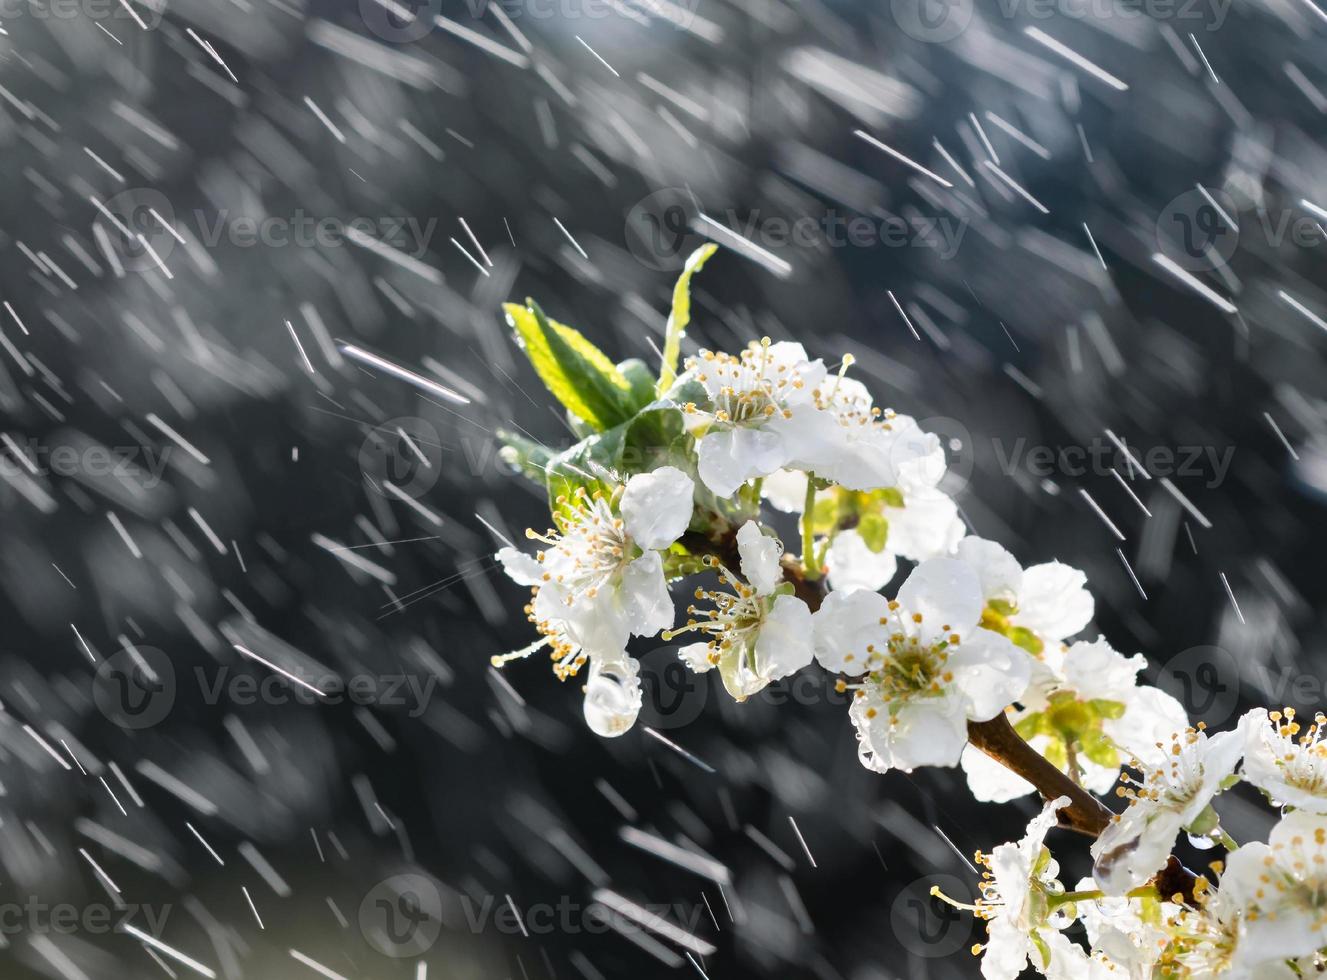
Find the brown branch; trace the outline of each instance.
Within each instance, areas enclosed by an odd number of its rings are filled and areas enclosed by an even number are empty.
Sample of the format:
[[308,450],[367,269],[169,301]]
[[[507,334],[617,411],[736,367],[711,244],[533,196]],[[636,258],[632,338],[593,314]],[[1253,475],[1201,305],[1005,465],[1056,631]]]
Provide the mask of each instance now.
[[1094,838],[1098,837],[1110,822],[1113,814],[1099,800],[1051,763],[1017,734],[1005,714],[1001,713],[988,721],[968,723],[969,741],[977,748],[1034,786],[1045,799],[1052,800],[1062,796],[1068,797],[1071,803],[1059,812],[1061,826]]
[[[975,747],[1034,786],[1043,798],[1049,801],[1065,795],[1071,803],[1059,812],[1061,826],[1095,839],[1106,829],[1114,815],[1102,802],[1050,762],[1019,736],[1003,712],[988,721],[968,723],[969,740]],[[1178,897],[1184,903],[1193,905],[1197,876],[1172,855],[1166,866],[1151,881],[1161,896],[1168,900]],[[825,594],[825,580],[808,581],[803,577],[800,559],[786,554],[781,562],[786,576],[793,585],[797,596],[803,599],[814,613],[819,609]],[[735,541],[730,539],[707,542],[721,557],[735,557]]]

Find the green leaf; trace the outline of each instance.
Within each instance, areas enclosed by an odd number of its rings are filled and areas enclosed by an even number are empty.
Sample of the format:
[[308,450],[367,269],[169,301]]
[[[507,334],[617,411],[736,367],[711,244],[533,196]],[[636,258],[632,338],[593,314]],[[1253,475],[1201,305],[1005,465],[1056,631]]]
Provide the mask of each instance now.
[[555,455],[554,451],[521,435],[505,430],[498,430],[497,437],[504,445],[500,452],[500,458],[528,479],[541,485],[546,485],[548,465]]
[[618,426],[603,432],[590,436],[554,457],[547,465],[547,486],[550,506],[555,522],[560,524],[562,516],[571,505],[577,491],[582,489],[591,494],[597,492],[612,494],[620,484],[617,475],[625,433],[625,426]]
[[884,551],[888,534],[888,521],[881,515],[877,513],[867,513],[862,516],[857,526],[857,531],[871,552],[878,554]]
[[717,245],[708,243],[698,248],[689,256],[673,290],[672,307],[666,327],[661,369],[656,388],[660,395],[671,387],[676,376],[680,352],[681,339],[691,318],[690,282],[692,277],[717,250]]
[[1119,753],[1112,742],[1103,734],[1099,732],[1092,732],[1084,735],[1081,742],[1083,754],[1092,762],[1100,766],[1113,769],[1119,767],[1121,761]]
[[1024,627],[1012,627],[1007,634],[1008,638],[1016,645],[1022,648],[1034,656],[1038,656],[1044,651],[1044,643],[1030,630]]
[[630,382],[605,354],[573,328],[548,320],[535,302],[527,298],[527,305],[504,304],[504,311],[532,365],[547,388],[567,410],[596,430],[601,432],[633,416]]
[[656,397],[654,377],[649,367],[640,359],[633,358],[617,363],[617,369],[629,384],[628,399],[629,406],[633,415],[654,401]]

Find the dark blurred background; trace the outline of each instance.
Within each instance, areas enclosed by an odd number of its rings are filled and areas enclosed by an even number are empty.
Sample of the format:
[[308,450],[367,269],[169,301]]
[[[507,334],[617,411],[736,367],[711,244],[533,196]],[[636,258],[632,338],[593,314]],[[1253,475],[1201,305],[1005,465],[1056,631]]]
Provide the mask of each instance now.
[[[1221,726],[1250,702],[1315,710],[1322,702],[1327,289],[1324,19],[1310,0],[874,0],[459,0],[296,3],[292,0],[9,0],[0,9],[0,441],[0,581],[6,627],[0,663],[0,976],[60,978],[733,977],[973,977],[980,929],[929,899],[929,886],[972,897],[971,853],[1017,836],[1036,804],[975,805],[960,770],[877,776],[860,767],[842,698],[808,675],[735,706],[712,678],[685,674],[668,649],[641,648],[648,698],[641,726],[609,743],[584,728],[578,684],[559,684],[536,658],[493,672],[489,656],[526,645],[525,593],[498,575],[491,552],[548,520],[539,492],[506,470],[493,434],[512,427],[555,446],[573,439],[503,326],[498,304],[529,295],[618,357],[654,358],[680,263],[707,234],[728,245],[696,281],[696,317],[687,344],[734,348],[759,335],[795,339],[833,363],[848,350],[878,398],[945,436],[964,519],[1030,563],[1057,558],[1087,571],[1101,632],[1204,720]],[[1234,796],[1225,815],[1237,838],[1265,830],[1262,811]],[[424,387],[339,352],[347,343],[418,374]],[[1067,882],[1087,872],[1085,845],[1061,841]],[[853,133],[858,129],[928,169],[928,176]]]

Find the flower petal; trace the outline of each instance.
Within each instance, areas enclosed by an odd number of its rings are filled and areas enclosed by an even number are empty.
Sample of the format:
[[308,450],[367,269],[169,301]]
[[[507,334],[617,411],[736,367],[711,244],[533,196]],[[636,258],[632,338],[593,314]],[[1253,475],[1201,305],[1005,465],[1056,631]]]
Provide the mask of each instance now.
[[957,543],[956,556],[971,565],[977,573],[980,581],[983,597],[988,603],[992,600],[1002,599],[1016,604],[1021,591],[1023,571],[1021,566],[1011,553],[998,543],[974,536],[967,536]]
[[811,613],[805,602],[795,596],[781,595],[776,597],[758,636],[755,649],[757,666],[761,675],[771,681],[785,677],[809,665],[813,657],[811,638]]
[[[904,617],[904,625],[927,643],[934,643],[955,631],[966,637],[978,623],[984,605],[977,573],[966,563],[951,558],[937,558],[921,563],[899,589],[898,598]],[[913,621],[918,614],[921,618],[920,623]]]
[[801,513],[804,506],[808,478],[806,473],[792,469],[781,469],[765,477],[762,486],[762,494],[776,510],[785,513]]
[[1094,600],[1086,588],[1086,575],[1081,571],[1056,561],[1026,568],[1023,577],[1023,585],[1016,622],[1053,642],[1062,640],[1081,631],[1091,619],[1094,611]]
[[815,657],[826,670],[851,674],[861,674],[867,670],[869,654],[866,647],[875,644],[883,653],[887,634],[880,622],[889,615],[888,599],[872,590],[833,591],[824,599],[820,608],[812,617]]
[[965,698],[968,719],[986,722],[1022,696],[1030,681],[1031,665],[1028,655],[1002,635],[983,629],[974,629],[953,648],[947,663],[954,676],[953,685]]
[[648,551],[624,568],[620,588],[631,634],[642,636],[652,636],[672,626],[675,614],[672,599],[669,593],[663,571],[661,555],[656,551]]
[[967,778],[969,788],[975,799],[984,802],[1004,803],[1036,791],[1034,786],[972,745],[968,745],[962,752],[961,765]]
[[694,484],[690,477],[676,467],[664,466],[650,472],[632,476],[627,482],[620,504],[620,509],[628,533],[636,543],[645,549],[662,549],[668,547],[685,532],[691,519],[693,504]]
[[513,547],[504,547],[496,553],[497,559],[502,563],[504,571],[511,580],[520,585],[527,586],[542,585],[544,573],[543,565],[533,557]]
[[848,529],[835,534],[826,555],[830,584],[834,589],[861,589],[869,591],[877,591],[885,587],[895,576],[897,569],[897,562],[893,553],[887,548],[878,553],[871,551],[860,534],[855,529]]
[[731,497],[748,479],[767,475],[781,468],[789,460],[784,441],[777,433],[756,428],[719,429],[713,430],[698,441],[698,474],[707,488],[720,497]]
[[759,525],[754,521],[747,521],[738,531],[736,537],[742,573],[758,594],[764,596],[772,593],[782,577],[780,562],[782,548],[777,539],[763,534]]

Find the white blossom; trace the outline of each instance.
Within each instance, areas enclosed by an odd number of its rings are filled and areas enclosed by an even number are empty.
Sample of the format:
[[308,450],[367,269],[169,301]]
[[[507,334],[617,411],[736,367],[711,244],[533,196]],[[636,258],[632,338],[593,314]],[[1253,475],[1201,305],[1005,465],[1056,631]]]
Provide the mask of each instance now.
[[1003,637],[978,627],[982,604],[977,576],[965,563],[942,557],[920,564],[900,588],[897,600],[890,601],[872,591],[831,592],[814,617],[816,657],[827,670],[865,676],[855,684],[850,716],[857,728],[863,765],[881,772],[894,768],[908,770],[923,765],[951,766],[957,764],[966,740],[966,722],[989,720],[1022,694],[1029,677],[1027,657]]
[[1166,864],[1180,829],[1201,833],[1213,829],[1199,824],[1200,818],[1211,820],[1209,806],[1239,762],[1243,750],[1244,734],[1242,730],[1225,732],[1209,737],[1204,731],[1189,729],[1172,737],[1160,764],[1144,767],[1141,782],[1126,792],[1131,802],[1123,814],[1116,816],[1090,848],[1095,861],[1094,877],[1101,889],[1109,895],[1120,895],[1146,882]]
[[748,480],[773,474],[794,459],[799,450],[831,436],[832,422],[815,403],[814,390],[826,375],[823,363],[809,360],[801,344],[785,342],[771,344],[767,339],[750,345],[737,356],[707,350],[686,362],[689,373],[706,389],[708,406],[685,405],[683,418],[696,441],[699,479],[718,497],[730,497]]
[[528,535],[548,546],[534,557],[507,546],[496,555],[510,578],[535,590],[529,614],[544,639],[519,653],[495,659],[495,663],[530,653],[544,645],[550,645],[556,673],[561,677],[574,675],[589,660],[620,661],[630,635],[653,635],[672,625],[674,613],[658,549],[668,547],[685,529],[691,517],[694,484],[677,468],[665,467],[651,473],[632,476],[619,496],[579,491],[562,503],[560,529]]
[[1015,980],[1028,964],[1030,957],[1037,969],[1045,969],[1052,957],[1047,957],[1046,937],[1068,923],[1068,918],[1057,913],[1053,903],[1064,890],[1057,880],[1058,866],[1044,846],[1045,835],[1057,822],[1056,812],[1070,803],[1066,796],[1052,801],[1029,823],[1024,837],[1018,842],[999,845],[988,855],[978,855],[978,860],[985,868],[980,886],[983,895],[976,905],[977,914],[986,920],[988,938],[982,951],[981,974],[988,980]]
[[664,635],[669,639],[692,630],[704,633],[708,639],[682,647],[678,656],[694,670],[703,671],[717,666],[726,689],[735,699],[744,700],[773,682],[806,666],[812,661],[811,612],[803,600],[785,591],[780,564],[782,549],[777,540],[764,535],[755,521],[748,521],[737,534],[741,573],[740,577],[714,558],[707,561],[730,591],[697,589],[695,598],[711,601],[713,608],[688,607],[689,623]]
[[[999,544],[976,536],[968,536],[957,543],[956,556],[973,567],[979,577],[986,608],[985,625],[1011,636],[1035,653],[1041,653],[1043,647],[1052,647],[1081,631],[1092,618],[1095,603],[1086,588],[1086,576],[1081,571],[1058,562],[1043,563],[1023,569],[1015,558]],[[1020,634],[1030,634],[1036,641],[1030,642]]]
[[1308,726],[1296,720],[1296,711],[1287,707],[1283,712],[1268,712],[1263,709],[1254,709],[1247,714],[1246,739],[1243,771],[1245,779],[1264,792],[1272,802],[1318,813],[1327,813],[1327,743],[1323,743],[1325,717],[1320,712]]

